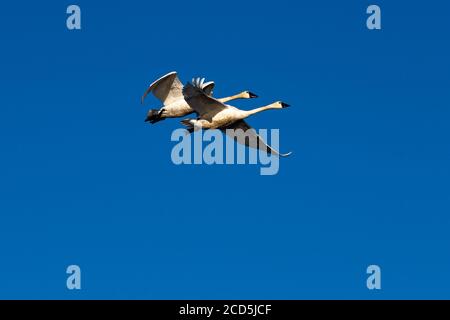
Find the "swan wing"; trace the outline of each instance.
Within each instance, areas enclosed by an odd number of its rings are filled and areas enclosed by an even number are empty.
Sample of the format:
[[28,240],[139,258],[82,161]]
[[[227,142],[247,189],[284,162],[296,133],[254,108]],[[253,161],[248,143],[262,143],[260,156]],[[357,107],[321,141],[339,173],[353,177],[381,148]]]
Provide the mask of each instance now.
[[213,81],[209,81],[209,82],[203,84],[202,89],[205,93],[206,95],[211,96],[212,96],[214,87],[215,87],[215,83]]
[[[290,156],[291,152],[284,154],[282,154],[267,144],[265,142],[256,132],[256,131],[243,120],[239,120],[226,127],[222,129],[227,135],[234,138],[234,140],[241,144],[245,145],[252,148],[259,149],[265,151],[270,154],[278,155],[283,157]],[[243,131],[235,131],[240,128]]]
[[183,90],[183,94],[186,101],[189,105],[200,117],[212,111],[218,112],[222,110],[227,108],[227,106],[210,96],[208,96],[204,89],[203,79],[194,79],[192,83],[188,83],[184,86]]
[[182,92],[183,86],[178,77],[175,71],[167,74],[152,83],[148,88],[141,99],[142,104],[148,93],[152,92],[156,98],[157,98],[165,105],[169,104],[183,97],[183,93]]

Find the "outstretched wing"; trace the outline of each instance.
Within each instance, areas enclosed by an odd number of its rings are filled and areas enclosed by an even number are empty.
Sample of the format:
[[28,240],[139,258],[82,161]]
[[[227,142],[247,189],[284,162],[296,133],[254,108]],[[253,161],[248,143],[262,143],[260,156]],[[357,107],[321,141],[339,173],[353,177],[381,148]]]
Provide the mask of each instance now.
[[151,92],[165,105],[169,104],[183,97],[183,93],[182,92],[183,86],[178,77],[175,71],[167,74],[157,80],[150,85],[142,97],[141,100],[142,104],[148,94]]
[[227,106],[212,97],[207,95],[204,90],[204,79],[193,79],[193,83],[188,83],[184,86],[183,90],[183,94],[186,101],[189,105],[200,117],[205,114],[214,111],[218,112],[222,110],[227,108]]
[[[243,120],[239,120],[230,125],[225,128],[220,129],[227,134],[232,137],[239,143],[247,146],[252,148],[259,149],[265,151],[270,154],[278,155],[283,157],[290,156],[291,152],[285,154],[281,154],[281,153],[265,143],[263,139],[257,134],[255,130],[251,127]],[[242,130],[235,131],[240,128]],[[229,130],[226,129],[231,129],[231,133]]]

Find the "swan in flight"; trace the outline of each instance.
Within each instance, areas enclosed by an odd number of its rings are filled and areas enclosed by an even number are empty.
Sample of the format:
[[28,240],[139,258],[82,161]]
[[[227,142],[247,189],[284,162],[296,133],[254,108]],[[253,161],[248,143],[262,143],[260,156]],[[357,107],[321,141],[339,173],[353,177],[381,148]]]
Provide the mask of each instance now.
[[[186,102],[182,92],[183,86],[178,77],[176,72],[170,72],[157,80],[150,85],[140,100],[142,104],[145,98],[150,92],[162,102],[163,106],[159,109],[153,109],[149,110],[145,121],[153,124],[166,118],[171,118],[182,117],[194,112],[194,110]],[[229,97],[222,98],[218,100],[224,103],[236,99],[246,99],[255,98],[258,96],[249,91],[244,91],[240,93]],[[213,81],[201,84],[200,89],[208,96],[212,96],[212,91],[215,85]]]
[[[290,106],[280,101],[261,107],[253,109],[248,111],[239,109],[230,105],[227,105],[220,101],[206,94],[203,89],[204,83],[204,79],[197,78],[192,80],[192,84],[189,83],[183,87],[183,94],[187,103],[192,107],[198,115],[198,119],[185,119],[180,122],[188,128],[189,133],[199,129],[219,129],[234,138],[237,142],[252,148],[263,150],[269,153],[285,157],[291,154],[291,152],[283,154],[266,144],[260,136],[256,134],[256,131],[245,122],[244,119],[254,114],[272,109],[282,109]],[[241,132],[235,131],[241,128]]]

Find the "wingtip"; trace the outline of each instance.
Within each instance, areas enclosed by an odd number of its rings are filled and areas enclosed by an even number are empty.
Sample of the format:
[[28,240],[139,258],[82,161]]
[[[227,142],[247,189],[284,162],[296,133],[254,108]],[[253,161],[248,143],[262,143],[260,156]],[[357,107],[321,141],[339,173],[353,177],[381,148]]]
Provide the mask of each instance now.
[[142,96],[141,97],[141,104],[144,104],[144,101],[147,96],[152,90],[152,85],[154,84],[151,84],[146,90]]
[[280,152],[280,156],[283,157],[287,157],[291,155],[292,153],[292,151],[284,154],[282,154]]

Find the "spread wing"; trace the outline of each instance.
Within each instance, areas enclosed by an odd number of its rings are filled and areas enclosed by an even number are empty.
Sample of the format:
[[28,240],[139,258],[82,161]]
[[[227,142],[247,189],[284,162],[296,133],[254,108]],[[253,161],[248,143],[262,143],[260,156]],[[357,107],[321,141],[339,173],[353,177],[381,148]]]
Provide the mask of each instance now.
[[[257,134],[255,130],[251,127],[243,120],[239,120],[228,126],[222,129],[225,133],[234,138],[234,140],[241,144],[245,145],[252,148],[259,149],[265,151],[270,154],[278,155],[283,157],[290,156],[291,152],[285,154],[281,154],[281,153],[265,143],[263,139]],[[243,131],[234,131],[240,129]],[[228,129],[232,129],[231,133]],[[232,135],[229,134],[232,133]]]
[[148,94],[151,92],[165,105],[169,104],[173,102],[178,99],[183,97],[182,89],[183,91],[183,86],[178,77],[176,72],[170,72],[157,80],[150,85],[142,97],[141,100],[142,104]]
[[193,79],[193,83],[188,83],[184,86],[183,90],[183,94],[186,101],[189,105],[200,117],[212,111],[218,112],[222,110],[227,108],[227,106],[212,97],[207,95],[204,90],[203,83],[204,79],[199,80],[201,79]]

